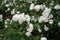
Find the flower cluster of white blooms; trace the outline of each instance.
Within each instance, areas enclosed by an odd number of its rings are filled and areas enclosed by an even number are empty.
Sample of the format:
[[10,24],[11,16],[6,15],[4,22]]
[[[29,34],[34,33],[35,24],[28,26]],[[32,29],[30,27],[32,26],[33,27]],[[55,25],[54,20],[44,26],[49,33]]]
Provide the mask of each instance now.
[[38,20],[40,24],[41,23],[44,22],[48,22],[49,18],[50,20],[49,15],[51,11],[51,8],[48,8],[46,7],[42,14],[42,16],[40,16]]
[[[10,21],[10,25],[13,21],[16,21],[17,22],[18,20],[19,24],[22,24],[23,22],[27,22],[28,25],[28,27],[27,27],[27,32],[25,34],[28,37],[31,35],[31,32],[33,31],[34,28],[33,28],[34,25],[31,23],[31,21],[34,21],[35,23],[38,21],[39,23],[42,23],[42,22],[48,22],[49,24],[53,24],[54,20],[53,20],[53,14],[50,13],[52,11],[52,7],[48,7],[46,5],[43,4],[40,4],[41,5],[37,4],[36,6],[34,3],[31,2],[35,0],[20,0],[20,1],[27,1],[28,3],[31,3],[29,9],[31,12],[32,10],[36,10],[37,12],[41,10],[43,10],[42,15],[37,17],[37,19],[35,19],[35,17],[34,17],[36,15],[32,16],[32,19],[31,16],[29,16],[28,14],[25,14],[25,13],[20,13],[21,12],[16,10],[16,8],[13,8],[10,13],[11,13],[11,15],[13,15],[12,20],[8,19],[5,20],[5,28],[7,28],[8,27],[8,21]],[[17,3],[15,3],[16,0],[13,0],[13,3],[8,3],[8,4],[5,4],[5,7],[7,7],[7,10],[6,11],[10,11],[10,6],[13,6],[13,4],[15,5],[16,4],[16,7],[22,7],[25,6],[25,4],[19,6],[19,5],[17,5]],[[54,9],[58,10],[58,9],[60,9],[60,5],[58,4],[53,7]],[[48,31],[49,30],[49,27],[47,25],[44,25],[44,28],[43,28],[45,31]],[[43,32],[43,30],[40,28],[40,24],[38,28],[38,31],[39,33]],[[41,37],[41,40],[47,40],[47,38],[46,37]],[[54,4],[53,3],[55,3],[53,1],[50,3],[50,6],[53,6]],[[2,20],[3,15],[0,14],[0,21]],[[58,22],[58,26],[60,26],[60,22]],[[7,0],[5,0],[5,3],[7,2]],[[37,24],[39,24],[37,23]],[[36,1],[37,1],[37,0]],[[15,4],[14,3],[15,3]]]
[[46,6],[42,4],[40,5],[35,5],[34,9],[37,11],[41,10],[39,9],[43,10]]
[[13,16],[12,20],[15,21],[19,21],[19,25],[20,24],[26,21],[27,22],[31,21],[30,20],[30,16],[27,14],[26,16],[25,13],[20,13],[22,14],[17,14],[13,15]]
[[45,37],[41,37],[41,40],[47,40],[47,38]]
[[51,8],[48,8],[46,7],[42,14],[44,17],[48,17],[51,11]]
[[2,21],[2,17],[4,16],[0,14],[0,21]]
[[54,9],[57,9],[55,10],[60,9],[60,5],[58,4],[56,5],[55,5]]
[[43,10],[46,6],[42,4],[40,5],[34,5],[34,3],[30,4],[30,10],[36,9],[34,10],[39,11],[40,9]]
[[28,36],[30,36],[32,31],[33,31],[33,24],[31,23],[27,24],[29,25],[27,29],[26,36],[30,37]]
[[33,28],[33,24],[31,22],[29,25],[29,29],[28,27],[27,32],[32,32]]

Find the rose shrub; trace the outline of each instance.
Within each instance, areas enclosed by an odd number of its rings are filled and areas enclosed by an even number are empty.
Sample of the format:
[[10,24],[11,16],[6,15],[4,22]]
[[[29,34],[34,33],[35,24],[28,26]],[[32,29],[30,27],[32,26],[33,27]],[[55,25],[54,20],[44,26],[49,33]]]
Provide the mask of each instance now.
[[60,0],[0,0],[0,40],[60,40],[60,2],[59,4]]

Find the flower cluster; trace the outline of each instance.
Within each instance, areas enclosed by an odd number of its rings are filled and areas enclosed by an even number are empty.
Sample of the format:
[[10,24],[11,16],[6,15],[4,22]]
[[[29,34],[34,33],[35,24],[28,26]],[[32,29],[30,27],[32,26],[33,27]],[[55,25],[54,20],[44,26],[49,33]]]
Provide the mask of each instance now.
[[21,24],[26,21],[26,22],[30,22],[30,16],[27,14],[26,16],[25,13],[21,13],[21,14],[18,15],[18,14],[13,15],[12,20],[15,21],[19,21],[19,24]]
[[39,11],[40,9],[43,10],[46,6],[42,4],[40,5],[34,5],[33,2],[30,6],[30,10],[36,9],[34,10]]
[[39,17],[39,23],[44,22],[48,22],[49,18],[50,20],[49,15],[51,11],[51,8],[45,8],[45,9],[42,14],[43,15]]
[[26,36],[30,37],[28,36],[30,36],[32,31],[33,31],[33,24],[29,23],[28,26],[26,34]]

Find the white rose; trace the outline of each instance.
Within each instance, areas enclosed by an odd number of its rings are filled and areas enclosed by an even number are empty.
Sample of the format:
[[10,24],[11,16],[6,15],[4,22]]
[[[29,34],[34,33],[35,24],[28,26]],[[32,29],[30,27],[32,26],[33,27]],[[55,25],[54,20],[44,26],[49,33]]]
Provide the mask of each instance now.
[[40,18],[38,20],[39,23],[42,23],[46,18],[44,16],[40,16]]
[[30,32],[26,32],[25,36],[26,35],[28,37],[32,34]]
[[34,5],[33,2],[30,6],[30,10],[33,10],[34,9]]
[[41,10],[40,9],[40,5],[35,5],[34,9],[37,11]]
[[33,31],[33,24],[31,23],[30,22],[29,26]]
[[51,12],[51,8],[48,8],[46,7],[42,14],[43,16],[48,17],[50,12]]
[[28,22],[30,22],[30,16],[29,15],[25,15],[25,20]]
[[51,18],[49,21],[49,24],[52,24],[53,22],[53,20]]
[[25,13],[23,13],[19,15],[19,24],[23,23],[25,20]]
[[57,9],[55,10],[60,9],[60,5],[58,4],[56,5],[55,5],[54,9]]
[[44,30],[47,31],[50,29],[45,25],[44,26]]
[[45,37],[41,37],[41,40],[47,40],[47,38]]
[[12,21],[13,20],[14,21],[18,21],[20,17],[18,14],[17,14],[13,15]]
[[29,27],[27,30],[28,32],[32,32],[33,30],[33,23],[32,25],[30,22]]

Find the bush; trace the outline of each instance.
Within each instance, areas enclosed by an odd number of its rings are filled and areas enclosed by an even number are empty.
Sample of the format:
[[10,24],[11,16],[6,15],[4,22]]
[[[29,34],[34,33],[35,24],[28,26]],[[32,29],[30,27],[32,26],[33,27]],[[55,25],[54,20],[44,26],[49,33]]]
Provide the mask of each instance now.
[[0,0],[0,40],[60,40],[60,2],[59,4],[60,1],[58,0]]

